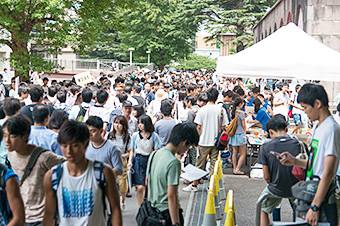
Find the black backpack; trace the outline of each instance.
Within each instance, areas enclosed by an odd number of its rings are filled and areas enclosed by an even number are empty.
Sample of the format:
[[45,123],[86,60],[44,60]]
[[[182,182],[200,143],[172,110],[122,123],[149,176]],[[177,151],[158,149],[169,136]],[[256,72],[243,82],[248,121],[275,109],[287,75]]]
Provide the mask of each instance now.
[[80,104],[78,105],[80,109],[76,118],[76,121],[83,122],[84,122],[85,115],[88,109],[88,107],[85,108]]

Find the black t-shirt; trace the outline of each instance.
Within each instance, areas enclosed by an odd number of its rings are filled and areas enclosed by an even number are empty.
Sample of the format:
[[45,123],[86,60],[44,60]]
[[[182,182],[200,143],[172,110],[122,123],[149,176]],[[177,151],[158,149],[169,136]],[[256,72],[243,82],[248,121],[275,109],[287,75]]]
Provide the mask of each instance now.
[[[36,104],[30,104],[32,105],[27,105],[21,108],[22,109],[18,112],[21,114],[25,114],[24,115],[28,116],[32,123],[32,125],[34,124],[33,117],[32,119],[32,114],[34,106],[38,105]],[[51,115],[54,110],[54,108],[50,105],[46,105],[49,109],[50,113],[50,117]]]
[[268,187],[269,191],[275,195],[283,197],[291,197],[291,186],[298,182],[295,176],[291,173],[293,166],[285,166],[280,163],[277,159],[275,155],[270,154],[270,151],[274,151],[280,153],[287,151],[294,156],[297,156],[300,152],[300,147],[299,143],[296,139],[285,136],[277,137],[266,143],[261,146],[259,155],[258,162],[263,165],[267,165],[269,167],[270,177],[270,183],[268,183]]

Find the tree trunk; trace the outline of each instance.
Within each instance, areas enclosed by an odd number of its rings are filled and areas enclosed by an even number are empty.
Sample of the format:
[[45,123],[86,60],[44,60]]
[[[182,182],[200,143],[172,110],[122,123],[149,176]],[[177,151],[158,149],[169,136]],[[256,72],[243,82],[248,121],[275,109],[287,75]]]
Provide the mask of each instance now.
[[29,62],[30,64],[30,57],[29,52],[27,48],[27,41],[24,39],[17,38],[12,36],[12,43],[11,47],[12,51],[10,59],[11,63],[11,66],[14,68],[15,72],[15,76],[19,76],[19,80],[22,81],[28,79],[29,79],[28,74],[30,67]]
[[238,42],[237,49],[237,53],[243,50],[244,50],[244,46],[242,42],[240,42],[239,44]]
[[162,63],[160,64],[155,64],[158,66],[159,70],[163,71],[164,69],[164,64]]

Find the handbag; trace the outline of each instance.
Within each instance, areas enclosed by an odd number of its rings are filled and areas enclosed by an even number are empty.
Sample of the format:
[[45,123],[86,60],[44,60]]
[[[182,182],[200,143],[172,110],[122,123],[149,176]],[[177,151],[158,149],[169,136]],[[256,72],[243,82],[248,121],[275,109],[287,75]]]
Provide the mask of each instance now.
[[[300,181],[304,180],[306,176],[306,169],[298,166],[294,165],[292,169],[292,174]],[[295,158],[306,159],[308,158],[307,148],[303,142],[299,140],[300,150],[300,154]]]
[[[145,199],[139,209],[137,214],[136,219],[138,226],[162,226],[166,225],[166,220],[158,209],[152,206],[151,202]],[[151,156],[148,174],[150,175],[153,158],[156,153],[155,153]],[[149,182],[145,192],[145,198],[147,193],[148,187],[151,181],[151,179],[149,175]]]
[[223,112],[223,108],[221,108],[221,114],[219,126],[219,132],[217,138],[215,142],[215,146],[217,150],[224,150],[228,144],[228,134],[224,131],[222,129]]
[[235,132],[236,132],[238,117],[241,110],[240,109],[237,113],[236,117],[235,117],[227,127],[226,130],[227,135],[230,137],[234,136]]

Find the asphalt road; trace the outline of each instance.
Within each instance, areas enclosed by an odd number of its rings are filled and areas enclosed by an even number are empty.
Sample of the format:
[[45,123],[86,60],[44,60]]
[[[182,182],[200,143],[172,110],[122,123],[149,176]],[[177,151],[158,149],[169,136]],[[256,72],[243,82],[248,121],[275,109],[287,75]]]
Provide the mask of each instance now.
[[[234,191],[234,197],[236,222],[238,226],[250,226],[255,225],[255,216],[256,202],[262,191],[266,186],[266,182],[262,179],[254,179],[248,177],[249,173],[249,166],[243,166],[242,169],[247,175],[233,175],[231,166],[228,166],[228,168],[224,169],[224,175],[225,189],[227,193],[230,189]],[[132,195],[133,193],[133,198],[127,198],[127,203],[125,211],[123,211],[123,221],[124,225],[133,226],[137,225],[135,218],[138,211],[138,208],[135,189],[133,187]],[[184,186],[181,179],[178,193],[181,206],[185,213],[187,209],[187,205],[189,200],[190,193],[181,191]],[[282,201],[281,220],[288,222],[292,220],[292,211],[287,200]],[[198,191],[206,193],[205,189]]]

